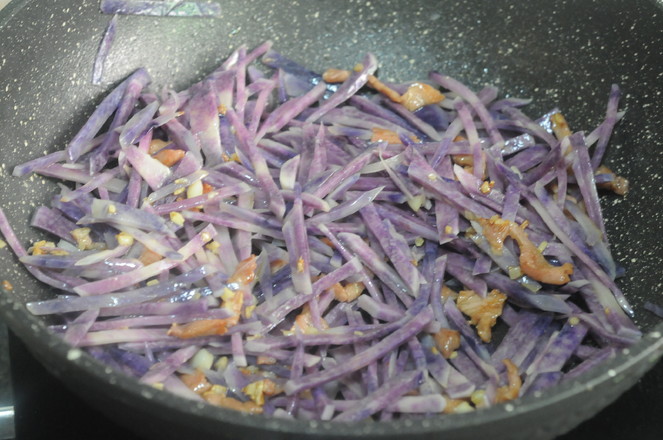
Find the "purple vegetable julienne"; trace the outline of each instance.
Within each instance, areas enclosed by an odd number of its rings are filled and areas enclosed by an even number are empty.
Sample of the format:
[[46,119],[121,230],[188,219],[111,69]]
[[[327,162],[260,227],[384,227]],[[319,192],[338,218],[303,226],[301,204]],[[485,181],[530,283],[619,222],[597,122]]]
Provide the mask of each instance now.
[[219,4],[214,2],[201,2],[189,1],[167,0],[101,0],[100,8],[103,13],[109,14],[132,15],[141,15],[171,17],[218,17],[221,13],[221,8]]
[[[53,298],[26,304],[34,315],[61,315],[62,324],[50,328],[70,343],[147,384],[214,405],[251,413],[346,422],[365,419],[384,420],[474,410],[549,387],[592,367],[641,337],[628,316],[632,311],[615,280],[620,268],[610,255],[595,184],[609,185],[615,174],[596,170],[618,119],[619,87],[612,86],[605,120],[590,136],[556,131],[548,118],[564,118],[557,110],[537,122],[521,112],[529,100],[499,99],[493,86],[476,93],[449,76],[432,72],[430,80],[455,97],[452,104],[430,84],[376,85],[377,60],[370,54],[335,85],[272,49],[269,41],[253,50],[239,48],[217,70],[186,91],[165,93],[163,101],[145,90],[151,79],[142,68],[112,90],[63,150],[15,167],[15,177],[38,173],[67,182],[51,205],[38,208],[31,223],[51,236],[24,247],[0,209],[0,232],[26,269],[55,290]],[[209,16],[219,12],[204,3],[103,0],[100,5],[104,13]],[[101,46],[107,52],[115,26],[114,17]],[[261,55],[271,74],[255,68]]]
[[98,50],[93,67],[92,82],[93,84],[97,85],[101,84],[103,69],[105,61],[108,56],[115,37],[117,24],[117,15],[114,15],[109,22],[106,29]]

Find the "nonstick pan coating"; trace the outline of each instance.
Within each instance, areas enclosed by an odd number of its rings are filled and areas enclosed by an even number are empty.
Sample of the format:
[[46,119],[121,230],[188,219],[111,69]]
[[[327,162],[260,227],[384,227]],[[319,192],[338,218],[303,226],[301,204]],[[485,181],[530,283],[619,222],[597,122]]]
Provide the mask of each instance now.
[[567,431],[614,400],[657,362],[663,351],[663,325],[642,307],[646,300],[662,303],[660,274],[663,197],[663,124],[663,55],[663,11],[655,0],[626,2],[614,0],[552,2],[547,0],[521,2],[493,1],[222,1],[222,19],[119,17],[117,36],[100,86],[90,85],[91,69],[101,35],[110,17],[99,13],[98,1],[64,0],[48,2],[13,0],[0,17],[0,203],[25,244],[38,236],[27,224],[34,207],[46,201],[54,191],[54,182],[38,178],[19,179],[11,176],[12,166],[64,146],[108,90],[138,67],[146,67],[154,79],[152,90],[168,85],[181,89],[207,74],[238,45],[252,47],[270,38],[278,51],[316,70],[352,66],[369,50],[380,59],[380,78],[398,80],[423,79],[429,70],[438,70],[459,79],[475,89],[488,84],[499,86],[502,95],[535,98],[527,113],[538,114],[557,106],[563,110],[573,129],[592,128],[602,119],[611,82],[619,83],[625,93],[621,105],[628,111],[613,137],[607,161],[614,170],[630,179],[632,191],[624,198],[608,196],[603,201],[613,253],[627,271],[621,285],[636,311],[636,321],[647,332],[642,342],[577,381],[566,383],[540,395],[474,413],[417,422],[366,423],[344,426],[318,422],[292,422],[242,414],[189,403],[115,373],[46,332],[45,322],[28,314],[22,303],[49,297],[52,293],[30,277],[6,248],[0,251],[0,279],[12,281],[14,291],[0,293],[1,317],[53,373],[116,421],[152,438],[288,438],[431,438],[470,439],[481,433],[493,439],[548,439]]

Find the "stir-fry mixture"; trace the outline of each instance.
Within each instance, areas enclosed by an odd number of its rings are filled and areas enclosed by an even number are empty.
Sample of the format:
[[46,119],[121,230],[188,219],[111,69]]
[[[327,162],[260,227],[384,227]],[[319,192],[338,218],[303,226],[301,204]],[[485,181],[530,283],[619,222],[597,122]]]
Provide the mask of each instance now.
[[602,122],[593,131],[574,131],[558,108],[533,120],[520,109],[530,101],[499,97],[494,86],[475,91],[446,75],[432,71],[427,80],[394,85],[377,79],[377,59],[368,53],[359,64],[315,73],[274,51],[268,42],[252,50],[240,48],[206,78],[183,91],[149,92],[150,75],[139,69],[107,95],[65,149],[15,167],[16,177],[36,173],[65,181],[49,205],[36,208],[31,224],[50,234],[25,248],[0,210],[0,232],[29,272],[54,289],[54,298],[26,304],[31,313],[60,317],[50,329],[103,363],[157,388],[221,407],[278,417],[345,421],[382,420],[471,411],[524,396],[575,378],[642,336],[629,317],[633,313],[615,281],[622,271],[611,257],[599,201],[599,191],[626,192],[628,182],[601,164],[613,127],[623,114],[618,111],[619,89],[613,85]]

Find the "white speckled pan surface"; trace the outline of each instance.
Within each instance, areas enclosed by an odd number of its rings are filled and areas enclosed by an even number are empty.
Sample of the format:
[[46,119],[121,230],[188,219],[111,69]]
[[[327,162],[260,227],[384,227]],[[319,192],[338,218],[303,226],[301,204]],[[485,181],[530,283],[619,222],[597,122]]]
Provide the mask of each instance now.
[[378,55],[381,78],[403,80],[420,78],[433,69],[452,75],[475,88],[488,84],[499,86],[503,95],[535,98],[528,112],[535,114],[559,105],[572,127],[592,126],[601,119],[611,82],[619,83],[625,93],[621,104],[628,112],[613,136],[608,161],[614,170],[630,179],[632,191],[624,198],[606,197],[604,205],[614,255],[627,269],[621,285],[637,312],[636,321],[648,332],[640,344],[577,381],[559,386],[541,396],[523,399],[483,411],[419,422],[367,423],[345,428],[329,423],[276,420],[194,405],[113,373],[85,355],[68,362],[66,345],[46,332],[42,322],[28,314],[22,304],[51,294],[23,270],[7,249],[0,250],[0,280],[11,280],[15,291],[0,295],[1,317],[50,369],[70,384],[88,390],[87,396],[120,422],[142,433],[158,433],[157,438],[231,438],[420,438],[475,439],[480,432],[492,439],[549,439],[568,430],[606,406],[651,368],[663,353],[662,324],[641,307],[646,299],[663,303],[661,280],[663,189],[663,10],[656,0],[624,1],[615,0],[560,1],[534,0],[526,2],[494,1],[222,1],[224,17],[214,20],[120,17],[119,31],[108,61],[102,87],[90,85],[90,75],[99,40],[109,18],[99,13],[97,0],[13,1],[0,14],[0,202],[24,241],[36,237],[27,225],[32,209],[50,196],[54,183],[40,178],[18,179],[11,176],[13,165],[63,147],[105,92],[137,67],[146,66],[155,80],[154,90],[165,84],[183,88],[213,69],[237,45],[253,46],[269,38],[282,53],[314,69],[353,65],[366,50]]

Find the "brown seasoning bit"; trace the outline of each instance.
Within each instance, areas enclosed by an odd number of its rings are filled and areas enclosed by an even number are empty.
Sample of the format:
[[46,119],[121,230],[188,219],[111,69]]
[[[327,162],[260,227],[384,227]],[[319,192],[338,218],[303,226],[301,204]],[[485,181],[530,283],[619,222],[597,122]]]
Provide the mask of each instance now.
[[140,255],[138,259],[144,265],[148,265],[156,262],[164,258],[163,257],[163,256],[147,248],[144,248]]
[[454,300],[458,297],[458,293],[447,286],[443,285],[441,289],[440,295],[441,295],[443,302],[450,298]]
[[519,259],[521,271],[525,274],[538,281],[550,284],[561,285],[568,283],[573,272],[573,265],[570,263],[566,263],[561,266],[555,266],[550,264],[545,258],[538,247],[529,239],[528,235],[525,231],[526,224],[519,226],[514,222],[500,218],[496,215],[488,219],[478,217],[477,222],[481,225],[484,236],[495,253],[501,253],[504,240],[508,237],[513,238],[518,244],[520,251]]
[[148,148],[148,154],[153,155],[169,145],[169,142],[159,139],[152,139]]
[[206,392],[208,393],[204,393],[203,398],[209,403],[213,405],[251,414],[260,414],[264,411],[262,407],[251,400],[244,402],[239,401],[239,400],[216,393]]
[[456,300],[456,304],[459,310],[471,318],[470,323],[476,326],[478,334],[482,341],[486,342],[490,342],[492,336],[491,331],[496,322],[498,317],[502,314],[504,302],[506,301],[506,295],[494,288],[484,299],[471,290],[462,290]]
[[[295,319],[295,322],[290,331],[293,332],[297,329],[304,334],[315,334],[319,331],[314,324],[309,305],[305,304],[302,309],[302,312],[297,315]],[[329,327],[325,320],[321,318],[321,326],[323,330]]]
[[452,161],[456,164],[463,167],[470,167],[474,165],[474,158],[472,154],[454,154],[456,155],[451,155]]
[[341,283],[337,283],[332,287],[334,294],[335,299],[340,302],[350,302],[354,300],[359,297],[365,288],[364,284],[361,282],[347,282],[344,287]]
[[231,317],[220,319],[205,319],[193,321],[182,325],[176,323],[171,326],[166,334],[182,339],[187,339],[202,336],[224,335],[229,328],[237,324],[241,316],[242,309],[244,305],[244,289],[255,280],[255,271],[257,267],[256,256],[253,255],[248,258],[239,262],[233,274],[228,280],[228,284],[238,284],[239,286],[237,290],[224,289],[221,306],[231,312]]
[[552,124],[552,129],[556,137],[560,141],[566,137],[570,136],[572,133],[564,116],[560,113],[555,113],[549,117]]
[[[410,85],[403,96],[373,75],[369,75],[367,81],[367,85],[394,102],[401,104],[406,107],[409,111],[413,112],[424,106],[438,103],[445,99],[445,96],[435,88],[427,84],[417,82]],[[323,72],[322,79],[328,83],[340,83],[346,81],[351,75],[351,71],[339,69],[331,68]],[[355,72],[361,71],[364,67],[360,63],[353,68]]]
[[519,395],[522,384],[522,380],[519,374],[518,368],[510,359],[504,359],[503,362],[506,367],[507,371],[508,384],[497,389],[495,397],[496,403],[503,402],[517,398]]
[[628,179],[617,175],[611,170],[607,167],[601,164],[598,168],[595,174],[608,174],[613,176],[613,180],[609,182],[597,184],[597,188],[606,189],[612,191],[616,194],[620,195],[624,195],[628,192],[629,188],[629,183]]
[[399,103],[403,103],[403,100],[400,94],[392,89],[388,86],[382,82],[376,77],[372,75],[370,75],[367,81],[367,84],[378,92],[384,95],[389,99],[394,102]]
[[443,328],[433,335],[435,346],[445,359],[449,359],[452,355],[460,346],[460,335],[459,331],[445,328]]
[[323,81],[330,83],[340,83],[346,81],[350,76],[350,72],[346,70],[331,68],[325,71],[322,76]]
[[304,257],[299,257],[299,258],[297,261],[297,272],[300,273],[304,272],[305,268],[305,262],[303,258]]
[[180,375],[180,378],[185,385],[190,389],[198,394],[201,394],[205,392],[210,390],[212,386],[207,380],[203,372],[197,369],[194,373],[188,374],[184,374]]
[[435,88],[425,83],[419,83],[417,82],[410,85],[405,93],[401,97],[401,104],[409,110],[413,112],[425,106],[438,103],[445,99],[446,97]]
[[153,157],[166,166],[170,167],[174,165],[178,162],[184,157],[186,153],[184,150],[174,149],[163,149],[155,153]]
[[498,255],[502,253],[502,248],[505,240],[509,234],[510,222],[502,219],[496,215],[488,219],[478,217],[477,222],[481,225],[483,234],[490,245],[492,250]]

